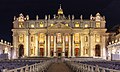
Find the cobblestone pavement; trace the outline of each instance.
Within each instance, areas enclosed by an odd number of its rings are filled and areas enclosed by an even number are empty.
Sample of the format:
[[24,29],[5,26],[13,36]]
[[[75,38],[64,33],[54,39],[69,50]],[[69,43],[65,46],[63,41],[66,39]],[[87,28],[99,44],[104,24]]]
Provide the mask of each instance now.
[[61,62],[59,63],[55,63],[51,65],[47,71],[48,72],[73,72],[65,65],[67,64]]

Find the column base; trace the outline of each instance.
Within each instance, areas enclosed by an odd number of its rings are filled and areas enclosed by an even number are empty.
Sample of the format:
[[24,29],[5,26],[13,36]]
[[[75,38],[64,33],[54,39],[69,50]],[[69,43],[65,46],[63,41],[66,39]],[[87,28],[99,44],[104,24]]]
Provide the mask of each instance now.
[[45,56],[48,57],[52,57],[50,56]]
[[74,58],[76,56],[71,56]]
[[55,58],[58,56],[53,56]]

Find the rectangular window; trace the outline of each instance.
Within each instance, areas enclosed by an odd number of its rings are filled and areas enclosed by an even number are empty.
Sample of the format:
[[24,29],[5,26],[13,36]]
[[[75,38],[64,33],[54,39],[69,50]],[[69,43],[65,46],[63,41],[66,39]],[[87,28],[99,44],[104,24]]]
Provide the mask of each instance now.
[[34,36],[31,36],[31,42],[34,42]]
[[85,42],[88,42],[88,36],[85,36]]
[[64,24],[67,26],[68,26],[68,24]]
[[51,24],[52,27],[54,24]]
[[19,23],[19,28],[23,28],[24,27],[22,22]]
[[69,38],[69,36],[67,34],[65,37],[65,41],[68,42]]
[[31,24],[31,28],[34,28],[35,27],[34,24]]
[[19,43],[25,42],[24,41],[24,35],[22,34],[19,35],[19,41],[18,39]]
[[100,28],[100,22],[96,22],[96,28]]
[[54,40],[54,36],[51,36],[51,42],[55,41]]
[[89,27],[88,26],[88,24],[85,24],[85,28]]
[[100,42],[100,35],[95,34],[97,35],[95,35],[95,40],[96,42]]
[[79,33],[75,33],[74,37],[75,41],[75,43],[79,43],[80,38],[79,35],[80,37]]
[[77,21],[75,24],[75,27],[79,27],[80,25]]
[[62,42],[61,33],[57,33],[57,43],[61,43]]
[[45,37],[43,33],[39,34],[39,41],[40,43],[44,43],[45,38],[44,40]]

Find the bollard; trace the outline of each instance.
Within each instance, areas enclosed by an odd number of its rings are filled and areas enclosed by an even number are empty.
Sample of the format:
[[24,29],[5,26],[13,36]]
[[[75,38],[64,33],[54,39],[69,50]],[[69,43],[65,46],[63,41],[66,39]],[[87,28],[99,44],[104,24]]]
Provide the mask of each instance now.
[[32,72],[32,66],[30,66],[30,72]]
[[20,72],[24,72],[22,67],[20,70]]
[[90,66],[88,66],[87,71],[88,72],[90,72]]
[[17,69],[15,69],[14,72],[17,72]]
[[32,72],[35,72],[35,65],[33,65],[32,68]]
[[113,70],[108,70],[111,72],[113,72]]
[[3,72],[7,72],[7,69],[3,69]]
[[105,70],[106,69],[102,68],[102,72],[105,72]]
[[90,71],[90,72],[94,72],[93,67],[92,65]]
[[29,72],[28,69],[28,65],[26,65],[25,70],[25,72]]
[[100,72],[99,69],[98,65],[96,65],[95,70],[95,72]]

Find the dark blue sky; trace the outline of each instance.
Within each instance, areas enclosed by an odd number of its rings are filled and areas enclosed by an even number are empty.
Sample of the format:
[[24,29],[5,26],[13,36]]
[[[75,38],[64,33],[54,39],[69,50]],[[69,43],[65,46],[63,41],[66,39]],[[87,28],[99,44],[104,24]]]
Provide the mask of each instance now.
[[106,22],[107,20],[106,27],[109,29],[113,27],[115,25],[120,24],[120,0],[1,0],[0,3],[0,25],[1,23],[0,30],[0,39],[3,39],[8,41],[12,41],[12,31],[11,33],[13,18],[14,16],[18,16],[20,13],[24,13],[22,14],[27,15],[27,13],[30,17],[30,19],[35,19],[36,15],[39,15],[40,18],[44,18],[45,13],[46,14],[48,15],[48,14],[52,15],[57,13],[57,9],[59,8],[59,4],[62,4],[62,7],[64,11],[64,13],[67,17],[68,14],[72,15],[73,13],[75,16],[75,18],[79,18],[82,13],[83,17],[83,18],[88,19],[89,19],[89,18],[91,14],[95,15],[98,12],[102,13],[101,14],[106,16]]

